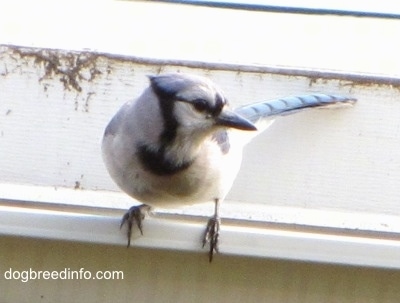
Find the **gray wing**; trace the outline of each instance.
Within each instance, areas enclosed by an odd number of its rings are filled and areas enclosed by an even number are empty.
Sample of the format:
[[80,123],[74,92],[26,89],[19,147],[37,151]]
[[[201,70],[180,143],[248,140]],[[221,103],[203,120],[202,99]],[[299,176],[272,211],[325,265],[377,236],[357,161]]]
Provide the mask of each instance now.
[[276,116],[289,115],[308,108],[324,107],[341,104],[353,104],[357,99],[337,95],[315,94],[309,94],[311,95],[296,96],[270,100],[268,101],[255,103],[243,106],[236,109],[234,111],[254,123],[265,118],[274,119]]

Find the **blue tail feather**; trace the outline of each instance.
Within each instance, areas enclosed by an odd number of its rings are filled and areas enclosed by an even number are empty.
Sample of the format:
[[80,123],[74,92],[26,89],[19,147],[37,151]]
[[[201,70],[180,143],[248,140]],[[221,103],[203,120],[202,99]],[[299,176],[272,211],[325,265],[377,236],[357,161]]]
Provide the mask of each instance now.
[[304,109],[308,108],[328,106],[330,105],[342,103],[344,104],[349,103],[354,103],[356,100],[352,98],[337,95],[315,94],[309,94],[311,95],[296,96],[255,103],[237,108],[235,112],[246,118],[252,122],[256,122],[260,119],[264,118],[291,114]]

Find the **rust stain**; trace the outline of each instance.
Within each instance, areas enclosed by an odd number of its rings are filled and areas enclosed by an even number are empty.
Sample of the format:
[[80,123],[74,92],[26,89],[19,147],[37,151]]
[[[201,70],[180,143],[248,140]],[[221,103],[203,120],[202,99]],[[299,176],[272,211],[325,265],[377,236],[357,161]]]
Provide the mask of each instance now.
[[74,189],[77,190],[77,189],[81,189],[81,185],[79,181],[75,181]]
[[[85,81],[89,82],[93,81],[96,77],[102,73],[95,63],[99,56],[98,54],[87,52],[75,52],[44,49],[37,49],[14,47],[9,47],[12,51],[12,56],[14,60],[23,59],[29,59],[33,60],[34,64],[40,65],[44,67],[44,73],[39,80],[40,81],[58,76],[61,83],[63,83],[65,89],[70,91],[74,90],[79,93],[82,92],[81,82]],[[47,86],[45,84],[43,89],[47,90]]]
[[89,112],[90,102],[89,102],[92,96],[96,94],[95,92],[88,92],[85,100],[84,109],[85,112]]

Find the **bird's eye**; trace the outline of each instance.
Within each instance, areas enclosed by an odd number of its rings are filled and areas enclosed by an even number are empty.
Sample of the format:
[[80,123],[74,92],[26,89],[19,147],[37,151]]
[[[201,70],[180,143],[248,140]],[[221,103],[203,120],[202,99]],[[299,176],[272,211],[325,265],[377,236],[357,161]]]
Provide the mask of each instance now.
[[208,108],[208,104],[206,100],[202,99],[197,99],[193,101],[193,105],[195,109],[199,112],[203,112],[207,110]]

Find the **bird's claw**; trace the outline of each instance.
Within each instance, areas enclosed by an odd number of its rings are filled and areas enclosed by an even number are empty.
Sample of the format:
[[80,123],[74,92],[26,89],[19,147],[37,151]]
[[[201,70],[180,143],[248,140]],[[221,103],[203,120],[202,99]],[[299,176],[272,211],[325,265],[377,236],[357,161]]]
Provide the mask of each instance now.
[[147,205],[140,205],[138,206],[133,206],[123,215],[120,226],[120,230],[122,228],[124,224],[127,224],[127,236],[128,240],[127,247],[129,247],[131,242],[131,237],[133,225],[136,224],[142,236],[143,234],[142,221],[143,221],[145,217],[144,212],[143,213],[145,206],[147,209]]
[[203,238],[203,248],[208,242],[210,246],[209,253],[209,262],[212,262],[213,257],[214,253],[218,253],[219,251],[218,247],[218,243],[220,227],[221,220],[218,216],[214,216],[209,219]]

